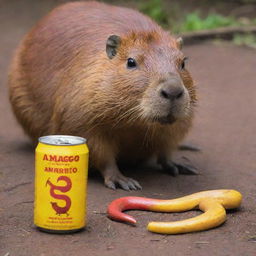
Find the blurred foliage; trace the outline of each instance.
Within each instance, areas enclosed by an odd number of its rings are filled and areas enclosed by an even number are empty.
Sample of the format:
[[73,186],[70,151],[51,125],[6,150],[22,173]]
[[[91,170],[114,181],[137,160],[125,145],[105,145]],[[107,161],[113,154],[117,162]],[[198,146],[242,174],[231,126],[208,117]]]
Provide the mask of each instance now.
[[[241,26],[256,25],[256,19],[252,19],[245,17],[236,18],[231,16],[226,16],[216,13],[209,13],[208,15],[204,15],[199,10],[188,13],[184,12],[181,8],[181,6],[176,3],[172,3],[172,8],[167,11],[165,4],[165,0],[144,0],[138,3],[139,10],[149,16],[162,26],[168,29],[169,27],[175,33],[179,34],[179,33],[196,31],[203,30],[209,30],[218,28],[222,27],[233,26]],[[256,36],[252,34],[243,35],[239,34],[235,34],[233,39],[233,43],[237,45],[245,45],[256,48]],[[252,3],[256,3],[256,0],[237,0],[242,4]],[[236,0],[232,0],[235,2]]]
[[180,32],[194,31],[201,30],[207,30],[228,26],[234,26],[239,25],[239,23],[235,18],[231,17],[226,17],[219,14],[215,14],[213,13],[204,18],[201,18],[198,12],[187,14],[184,20],[175,30],[177,30]]
[[155,20],[155,21],[164,26],[167,26],[169,22],[168,21],[168,15],[164,8],[163,0],[147,0],[149,1],[142,2],[139,6],[140,11],[141,11]]
[[[195,11],[191,13],[185,14],[181,14],[183,13],[179,6],[174,3],[172,5],[172,10],[167,11],[165,7],[165,0],[149,0],[147,1],[142,1],[139,5],[139,9],[144,13],[152,18],[158,23],[163,26],[167,28],[171,28],[173,32],[178,33],[194,31],[203,30],[208,30],[217,28],[221,27],[234,26],[251,25],[256,24],[256,20],[250,20],[245,18],[241,19],[236,18],[229,16],[224,16],[220,14],[214,13],[208,14],[204,19],[199,11]],[[253,0],[243,0],[244,3]]]
[[243,45],[249,46],[255,48],[256,48],[256,35],[252,34],[243,35],[237,34],[235,34],[233,39],[233,43],[240,46]]

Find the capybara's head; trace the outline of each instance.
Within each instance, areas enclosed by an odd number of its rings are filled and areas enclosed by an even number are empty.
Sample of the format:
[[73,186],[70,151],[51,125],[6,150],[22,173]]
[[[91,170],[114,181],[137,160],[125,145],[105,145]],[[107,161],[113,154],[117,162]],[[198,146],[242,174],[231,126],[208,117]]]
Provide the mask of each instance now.
[[112,67],[107,70],[111,75],[111,85],[115,96],[125,108],[115,109],[120,112],[119,121],[134,121],[152,123],[157,122],[163,124],[170,124],[178,120],[189,118],[192,114],[192,106],[196,99],[195,91],[192,79],[186,67],[186,58],[181,51],[181,40],[172,38],[167,32],[132,32],[125,36],[112,35],[107,39],[106,48],[106,53],[109,59],[109,64]]

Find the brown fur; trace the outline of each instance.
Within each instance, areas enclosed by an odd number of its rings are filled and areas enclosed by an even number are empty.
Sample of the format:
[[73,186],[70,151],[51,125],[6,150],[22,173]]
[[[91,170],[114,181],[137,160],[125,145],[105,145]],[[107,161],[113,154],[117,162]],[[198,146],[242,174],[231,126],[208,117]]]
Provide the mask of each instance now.
[[[115,160],[119,159],[140,161],[152,156],[169,158],[191,126],[193,114],[193,104],[196,100],[196,95],[191,76],[187,70],[179,71],[177,67],[183,58],[175,39],[157,25],[154,21],[134,10],[93,2],[76,2],[66,4],[55,9],[38,23],[25,37],[17,50],[10,72],[9,81],[10,99],[15,115],[27,134],[34,140],[43,135],[52,134],[68,134],[86,137],[90,148],[90,164],[102,172],[106,182],[113,173],[110,169],[117,169]],[[171,125],[164,125],[150,120],[148,115],[157,116],[161,110],[154,107],[154,93],[160,84],[171,73],[181,78],[190,95],[190,105],[188,114]],[[122,39],[117,56],[110,60],[106,54],[106,39],[113,34],[119,35]],[[129,71],[124,64],[130,56],[135,57],[141,69]]]

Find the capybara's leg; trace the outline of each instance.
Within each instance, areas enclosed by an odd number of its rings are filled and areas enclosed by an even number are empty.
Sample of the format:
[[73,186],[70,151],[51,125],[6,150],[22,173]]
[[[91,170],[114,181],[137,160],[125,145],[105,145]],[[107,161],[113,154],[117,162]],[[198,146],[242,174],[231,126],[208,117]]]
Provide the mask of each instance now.
[[104,183],[108,188],[115,189],[119,187],[125,190],[136,190],[141,189],[140,184],[135,180],[131,178],[124,176],[120,171],[117,165],[116,160],[117,151],[118,151],[117,147],[113,144],[113,140],[107,140],[102,138],[104,137],[100,136],[97,138],[95,137],[88,142],[90,150],[90,158],[94,168],[98,169],[101,173],[104,179]]

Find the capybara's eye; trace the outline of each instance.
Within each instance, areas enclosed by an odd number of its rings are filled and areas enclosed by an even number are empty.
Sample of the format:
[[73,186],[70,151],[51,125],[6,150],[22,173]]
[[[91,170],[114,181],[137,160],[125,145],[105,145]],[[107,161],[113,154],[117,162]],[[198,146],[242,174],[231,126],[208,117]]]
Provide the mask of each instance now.
[[185,69],[185,63],[188,58],[186,56],[182,61],[180,65],[180,69],[183,70]]
[[181,65],[181,69],[185,69],[185,61],[182,61]]
[[130,68],[135,68],[137,65],[135,59],[131,58],[128,58],[127,63],[127,67]]

